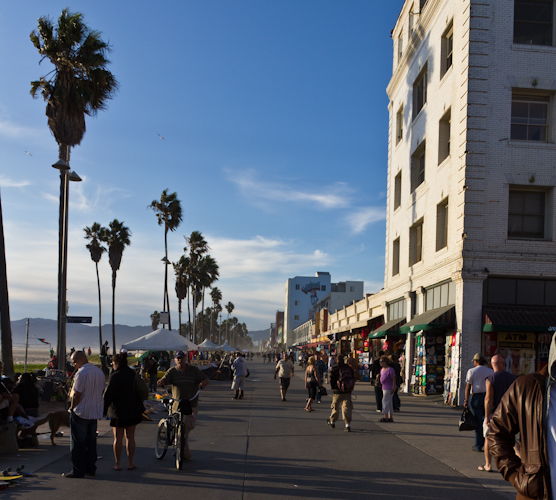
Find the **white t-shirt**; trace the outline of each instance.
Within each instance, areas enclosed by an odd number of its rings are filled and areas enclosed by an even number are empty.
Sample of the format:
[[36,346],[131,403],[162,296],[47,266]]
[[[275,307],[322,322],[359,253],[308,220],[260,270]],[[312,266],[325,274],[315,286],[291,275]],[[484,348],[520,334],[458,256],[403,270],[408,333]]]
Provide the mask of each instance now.
[[84,419],[93,420],[101,419],[103,415],[103,393],[106,386],[106,382],[104,374],[98,367],[90,363],[85,363],[77,372],[75,376],[72,392],[79,392],[82,394],[79,403],[74,409],[75,414]]
[[548,458],[550,466],[550,470],[552,487],[552,498],[556,498],[556,466],[552,466],[556,463],[556,386],[551,386],[550,391],[550,402],[548,411],[547,430],[546,444],[548,453]]
[[492,369],[482,365],[478,365],[467,372],[466,381],[467,383],[472,385],[471,394],[486,393],[486,378],[495,372]]

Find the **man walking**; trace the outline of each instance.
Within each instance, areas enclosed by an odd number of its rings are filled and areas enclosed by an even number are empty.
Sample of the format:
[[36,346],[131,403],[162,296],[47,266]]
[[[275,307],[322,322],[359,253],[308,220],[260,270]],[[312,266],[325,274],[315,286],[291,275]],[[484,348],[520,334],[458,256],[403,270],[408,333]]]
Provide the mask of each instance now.
[[86,475],[95,477],[96,469],[97,452],[96,441],[97,421],[103,417],[103,394],[106,383],[104,374],[98,367],[89,363],[86,354],[82,351],[75,351],[71,356],[71,360],[77,369],[72,390],[70,396],[70,433],[71,437],[70,448],[73,471],[62,475],[68,478],[82,478]]
[[247,367],[245,363],[245,360],[242,355],[238,353],[237,357],[232,366],[234,376],[232,384],[231,389],[235,391],[235,396],[231,399],[244,399],[244,387],[245,379],[248,373]]
[[382,386],[380,380],[380,373],[381,369],[380,362],[380,358],[384,355],[384,351],[380,350],[377,358],[373,362],[371,368],[371,378],[374,382],[374,388],[376,405],[377,407],[376,412],[381,413],[382,411],[382,407],[383,393]]
[[281,360],[277,363],[274,378],[275,380],[278,374],[280,385],[280,392],[282,399],[282,401],[286,401],[286,394],[289,387],[291,378],[294,374],[294,366],[288,355],[284,355],[284,359]]
[[189,400],[191,408],[191,413],[189,415],[182,413],[186,429],[186,437],[183,457],[185,461],[191,460],[192,456],[189,446],[189,434],[195,427],[196,416],[198,412],[198,394],[199,386],[203,389],[209,384],[209,378],[198,368],[187,363],[187,356],[182,350],[175,353],[175,359],[176,366],[169,369],[161,379],[156,384],[161,387],[167,384],[172,386],[173,409],[174,412],[178,411],[180,403],[175,400]]
[[[494,373],[487,377],[486,382],[485,411],[485,423],[486,431],[485,438],[489,431],[488,427],[491,419],[499,404],[502,397],[511,385],[516,380],[516,376],[509,372],[505,372],[505,359],[496,354],[491,360],[491,365],[494,371]],[[487,439],[484,445],[485,461],[485,465],[477,467],[479,471],[492,472],[489,440]]]
[[475,418],[479,426],[475,430],[475,442],[472,451],[483,452],[485,438],[483,432],[483,422],[485,415],[486,378],[494,373],[493,370],[487,367],[485,358],[478,353],[476,353],[473,358],[474,367],[467,371],[464,407],[469,407]]
[[334,429],[336,420],[338,420],[340,406],[342,409],[343,419],[345,423],[345,432],[351,432],[350,424],[352,419],[352,402],[351,395],[355,382],[354,372],[352,368],[344,362],[344,355],[338,354],[336,358],[336,363],[332,368],[330,374],[330,381],[333,392],[333,397],[331,407],[332,411],[329,419],[327,419],[327,424]]

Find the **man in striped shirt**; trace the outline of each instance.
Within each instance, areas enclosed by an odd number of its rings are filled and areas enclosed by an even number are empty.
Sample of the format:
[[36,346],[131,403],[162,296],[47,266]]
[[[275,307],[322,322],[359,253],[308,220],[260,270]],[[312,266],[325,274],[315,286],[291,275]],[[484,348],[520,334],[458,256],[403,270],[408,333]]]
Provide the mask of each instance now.
[[77,351],[72,354],[71,359],[77,369],[71,394],[70,409],[70,431],[71,437],[70,450],[73,467],[71,472],[62,474],[66,478],[82,478],[86,475],[95,477],[97,456],[96,441],[97,421],[103,417],[103,394],[106,384],[105,376],[98,367],[89,363],[86,354],[82,351]]

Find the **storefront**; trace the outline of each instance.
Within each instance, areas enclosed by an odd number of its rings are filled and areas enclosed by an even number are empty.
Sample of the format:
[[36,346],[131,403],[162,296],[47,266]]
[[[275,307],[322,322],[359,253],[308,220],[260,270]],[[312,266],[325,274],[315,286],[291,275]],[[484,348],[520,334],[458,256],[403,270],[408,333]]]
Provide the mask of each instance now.
[[411,334],[413,357],[412,362],[410,386],[410,392],[417,395],[423,395],[444,394],[444,401],[449,404],[457,404],[457,389],[459,362],[459,343],[455,328],[456,324],[455,308],[452,304],[443,307],[432,309],[414,317],[411,321],[400,327],[400,333]]
[[506,361],[506,371],[510,372],[517,376],[535,372],[547,365],[551,340],[556,328],[556,308],[544,307],[500,306],[483,306],[483,354],[488,357],[500,354]]

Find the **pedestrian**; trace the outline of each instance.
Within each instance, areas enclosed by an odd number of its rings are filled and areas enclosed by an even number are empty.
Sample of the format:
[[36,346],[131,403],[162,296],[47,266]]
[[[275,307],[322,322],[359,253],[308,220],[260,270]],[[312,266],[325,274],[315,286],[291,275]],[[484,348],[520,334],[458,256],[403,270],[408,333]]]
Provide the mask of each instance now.
[[294,374],[294,366],[288,355],[285,355],[283,360],[281,360],[277,363],[274,378],[275,380],[278,375],[280,384],[280,392],[282,401],[286,401],[286,394],[290,384],[291,378]]
[[466,376],[466,383],[464,407],[469,407],[479,426],[475,430],[475,442],[472,451],[483,452],[485,438],[483,432],[483,423],[485,416],[485,405],[486,383],[486,378],[494,373],[492,369],[486,366],[486,359],[477,352],[473,358],[474,368],[469,369]]
[[390,360],[387,355],[382,355],[379,361],[381,366],[380,377],[380,382],[382,387],[383,397],[382,406],[383,418],[380,419],[381,422],[393,422],[393,397],[396,387],[396,374],[394,368],[390,366]]
[[378,353],[378,357],[374,360],[371,369],[371,379],[373,380],[374,384],[375,399],[377,408],[375,412],[382,413],[382,409],[383,391],[382,386],[380,380],[380,375],[381,367],[380,360],[384,353],[381,349]]
[[333,393],[333,397],[331,407],[331,414],[326,423],[334,430],[335,424],[339,417],[339,409],[342,408],[342,413],[346,432],[351,432],[352,409],[353,407],[351,395],[355,382],[355,378],[353,369],[345,363],[343,354],[337,354],[335,363],[330,372],[330,382]]
[[[496,355],[491,359],[491,365],[494,371],[494,373],[487,377],[486,382],[485,409],[485,438],[490,431],[489,428],[490,421],[499,404],[502,397],[516,379],[516,376],[509,372],[505,372],[505,361],[502,356]],[[487,438],[484,445],[485,461],[485,465],[478,466],[478,470],[488,472],[492,472],[490,449],[490,445]]]
[[235,391],[235,395],[232,399],[244,399],[244,389],[245,379],[248,373],[248,370],[246,365],[245,360],[239,352],[232,366],[232,370],[234,375],[232,384],[231,389]]
[[263,353],[262,357],[263,355],[263,363],[267,362],[266,361],[266,353]]
[[188,410],[182,413],[182,420],[185,424],[186,432],[185,446],[183,456],[185,461],[189,461],[192,457],[189,445],[189,432],[195,428],[199,397],[197,395],[199,388],[203,389],[209,384],[209,379],[200,369],[187,363],[187,355],[182,351],[177,351],[174,359],[176,366],[169,369],[161,379],[157,383],[158,386],[162,387],[168,384],[172,386],[173,412],[177,412],[180,407],[180,400],[188,400],[190,405],[190,415]]
[[318,352],[316,356],[317,359],[316,364],[316,368],[318,373],[318,377],[321,383],[317,391],[316,397],[317,403],[321,404],[321,388],[324,381],[325,373],[327,372],[327,368],[326,364],[322,358],[322,355]]
[[104,374],[99,368],[89,362],[86,355],[83,351],[76,351],[71,355],[71,360],[77,370],[70,396],[70,450],[73,467],[72,472],[62,474],[68,478],[82,478],[86,475],[94,476],[96,472],[97,449],[96,442],[97,421],[103,417],[103,401],[102,397],[106,383]]
[[151,354],[149,360],[147,370],[148,375],[149,379],[149,391],[155,393],[156,393],[157,382],[158,372],[158,364],[154,354]]
[[305,410],[310,412],[315,410],[312,407],[312,403],[316,398],[317,393],[319,388],[322,384],[319,378],[318,371],[316,367],[316,360],[314,356],[310,356],[308,360],[307,365],[305,372],[305,386],[308,391],[308,397],[306,405]]
[[400,411],[401,403],[398,393],[399,388],[403,381],[401,375],[401,367],[398,361],[398,356],[393,352],[389,357],[390,362],[390,366],[394,369],[396,377],[395,382],[396,385],[392,400],[393,405],[393,409],[396,413]]
[[144,410],[143,403],[136,387],[135,372],[128,366],[127,351],[112,356],[113,371],[110,377],[104,396],[104,414],[110,418],[110,425],[113,429],[114,442],[113,447],[115,462],[113,469],[117,471],[121,470],[120,460],[123,447],[123,439],[125,433],[126,445],[126,452],[128,460],[128,471],[137,468],[133,461],[135,446],[135,428],[142,420],[142,414]]
[[108,375],[108,361],[107,359],[109,346],[108,348],[108,341],[104,341],[106,342],[101,346],[100,353],[101,368],[105,375]]
[[91,356],[92,353],[90,345],[87,350],[87,355],[90,356]]

